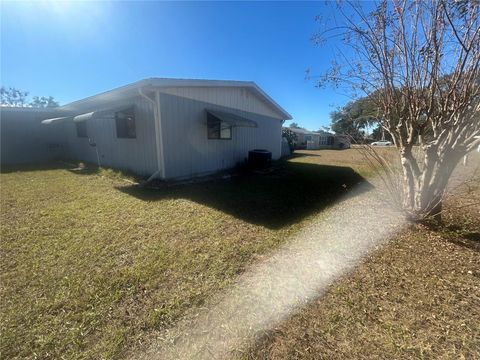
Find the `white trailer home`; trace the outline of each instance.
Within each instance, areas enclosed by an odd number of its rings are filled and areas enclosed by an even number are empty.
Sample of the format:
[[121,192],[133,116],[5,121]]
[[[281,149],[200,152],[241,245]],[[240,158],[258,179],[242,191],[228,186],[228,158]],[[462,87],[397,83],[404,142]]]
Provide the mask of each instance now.
[[281,130],[284,120],[291,119],[290,115],[253,82],[151,78],[64,105],[56,109],[55,115],[42,120],[43,125],[57,134],[57,142],[65,146],[65,157],[96,163],[110,167],[128,170],[151,178],[178,179],[204,175],[233,167],[247,158],[249,149],[265,149],[271,152],[273,160],[281,157]]
[[58,158],[63,154],[65,149],[63,128],[60,126],[53,128],[46,127],[41,124],[42,120],[49,117],[57,116],[58,112],[56,109],[46,108],[16,107],[0,107],[0,143],[1,165],[7,165],[29,163],[37,163],[44,162]]
[[294,133],[296,136],[296,141],[294,141],[294,148],[299,149],[306,149],[310,150],[321,149],[347,149],[351,147],[351,143],[349,137],[345,135],[338,134],[334,134],[324,131],[313,132],[302,128],[288,127],[287,129]]

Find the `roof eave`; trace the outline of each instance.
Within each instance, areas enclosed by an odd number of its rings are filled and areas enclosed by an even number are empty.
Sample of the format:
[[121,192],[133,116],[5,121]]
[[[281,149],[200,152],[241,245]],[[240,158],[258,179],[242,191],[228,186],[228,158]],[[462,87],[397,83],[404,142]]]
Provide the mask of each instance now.
[[220,80],[188,79],[151,78],[147,78],[142,80],[107,91],[66,104],[57,109],[70,111],[96,99],[104,98],[117,93],[121,97],[122,93],[125,93],[125,99],[136,94],[130,92],[130,91],[138,88],[150,87],[154,88],[177,87],[245,87],[254,89],[262,98],[272,105],[272,106],[283,118],[283,120],[291,120],[292,116],[286,111],[267,94],[254,82],[250,81]]

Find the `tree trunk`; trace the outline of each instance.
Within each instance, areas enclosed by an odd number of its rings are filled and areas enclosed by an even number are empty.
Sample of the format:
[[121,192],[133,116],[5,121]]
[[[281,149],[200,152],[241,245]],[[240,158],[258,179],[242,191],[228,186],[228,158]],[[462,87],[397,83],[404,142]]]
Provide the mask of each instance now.
[[409,221],[420,222],[431,218],[441,223],[443,204],[443,199],[447,189],[448,182],[456,166],[461,161],[461,154],[451,151],[448,156],[439,157],[439,156],[432,157],[425,153],[423,169],[419,169],[411,162],[416,160],[407,153],[401,151],[401,156],[403,175],[403,208]]

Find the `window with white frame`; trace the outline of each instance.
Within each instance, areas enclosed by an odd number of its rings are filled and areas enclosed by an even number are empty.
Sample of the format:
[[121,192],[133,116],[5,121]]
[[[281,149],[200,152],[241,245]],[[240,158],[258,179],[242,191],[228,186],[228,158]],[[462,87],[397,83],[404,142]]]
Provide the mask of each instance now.
[[208,139],[213,139],[232,140],[232,126],[226,122],[223,121],[211,114],[207,112],[207,131]]

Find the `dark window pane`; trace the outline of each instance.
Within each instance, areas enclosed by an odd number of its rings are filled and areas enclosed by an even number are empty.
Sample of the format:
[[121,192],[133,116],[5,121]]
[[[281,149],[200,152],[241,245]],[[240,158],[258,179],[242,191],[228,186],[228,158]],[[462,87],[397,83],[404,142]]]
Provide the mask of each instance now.
[[232,126],[222,121],[218,118],[214,116],[207,112],[207,129],[208,139],[232,139]]
[[86,121],[82,121],[82,122],[75,122],[76,128],[77,137],[86,138],[88,137],[87,130],[87,126]]
[[136,138],[136,128],[134,111],[133,107],[127,110],[115,113],[116,128],[117,138]]
[[221,121],[209,113],[207,113],[207,125],[208,139],[219,139],[220,137],[220,131]]

